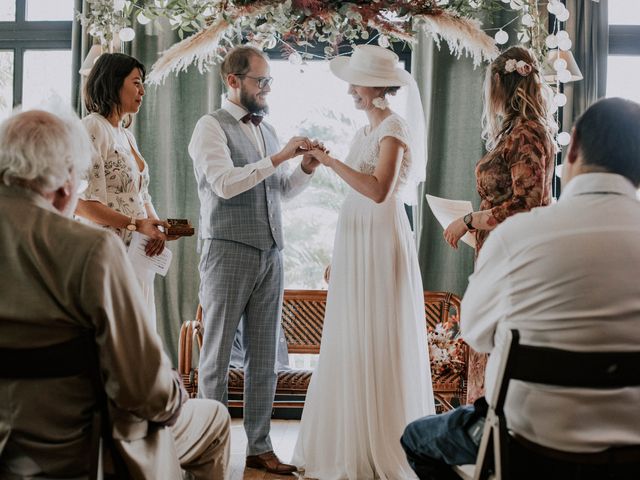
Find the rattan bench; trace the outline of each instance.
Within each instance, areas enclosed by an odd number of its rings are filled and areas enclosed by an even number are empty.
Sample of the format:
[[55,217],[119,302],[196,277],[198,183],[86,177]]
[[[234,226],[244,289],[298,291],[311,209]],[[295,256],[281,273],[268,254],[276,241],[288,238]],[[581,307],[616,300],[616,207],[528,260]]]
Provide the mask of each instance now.
[[[319,354],[327,292],[323,290],[285,290],[283,303],[282,324],[290,353]],[[449,410],[456,406],[467,402],[467,381],[468,349],[464,344],[462,348],[464,365],[453,371],[444,372],[432,371],[433,390],[439,412]],[[200,308],[196,320],[184,322],[181,329],[179,348],[179,370],[186,388],[193,397],[197,394],[198,373],[194,360],[194,346],[201,347],[203,329]],[[274,409],[302,409],[312,370],[291,369],[279,373],[274,404]],[[424,298],[426,329],[424,333],[435,328],[437,324],[446,322],[455,323],[459,317],[460,299],[452,293],[424,291]],[[229,372],[229,408],[241,407],[244,378],[243,370],[231,368]]]

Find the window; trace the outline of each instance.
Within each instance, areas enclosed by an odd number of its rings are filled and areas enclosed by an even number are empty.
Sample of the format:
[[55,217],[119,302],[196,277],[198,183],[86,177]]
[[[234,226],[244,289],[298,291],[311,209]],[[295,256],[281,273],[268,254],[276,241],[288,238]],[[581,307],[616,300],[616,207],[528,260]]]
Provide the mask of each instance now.
[[637,80],[640,75],[640,3],[636,0],[610,0],[608,6],[609,22],[610,26],[609,35],[609,53],[607,69],[607,97],[617,96],[640,102],[640,91]]
[[74,0],[0,0],[0,119],[6,118],[14,106],[23,104],[27,107],[33,107],[54,94],[68,103],[71,95],[71,32],[74,13]]
[[[347,93],[348,85],[330,72],[328,61],[311,61],[304,65],[295,65],[279,58],[271,58],[271,75],[274,79],[269,98],[270,113],[268,121],[275,126],[282,145],[293,136],[302,135],[322,141],[335,157],[344,160],[349,150],[350,143],[357,129],[367,123],[366,114],[355,109],[352,99]],[[323,167],[319,167],[309,187],[293,199],[282,203],[285,240],[284,257],[285,289],[321,289],[326,288],[323,278],[324,269],[330,263],[338,214],[343,201],[350,188],[346,183],[331,171]],[[392,108],[402,114],[400,106],[404,105],[403,88],[396,96],[391,98]],[[293,169],[299,161],[293,160],[288,166]]]

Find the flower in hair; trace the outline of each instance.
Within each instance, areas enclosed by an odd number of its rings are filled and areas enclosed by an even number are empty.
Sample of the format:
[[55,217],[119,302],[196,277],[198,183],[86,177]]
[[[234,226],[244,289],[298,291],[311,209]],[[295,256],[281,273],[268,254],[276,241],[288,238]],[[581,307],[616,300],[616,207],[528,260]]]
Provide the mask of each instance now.
[[526,62],[521,60],[517,61],[514,59],[508,59],[505,64],[505,72],[510,73],[517,71],[521,76],[525,77],[529,75],[533,70],[531,65]]

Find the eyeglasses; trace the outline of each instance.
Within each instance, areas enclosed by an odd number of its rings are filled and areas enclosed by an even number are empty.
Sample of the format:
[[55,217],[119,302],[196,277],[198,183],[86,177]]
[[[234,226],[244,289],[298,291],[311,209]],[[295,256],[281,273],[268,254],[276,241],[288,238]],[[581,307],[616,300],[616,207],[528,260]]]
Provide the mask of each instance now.
[[237,73],[233,75],[235,75],[240,77],[242,76],[253,79],[257,81],[258,88],[263,89],[267,87],[272,85],[274,79],[271,77],[255,77],[245,74],[239,74]]

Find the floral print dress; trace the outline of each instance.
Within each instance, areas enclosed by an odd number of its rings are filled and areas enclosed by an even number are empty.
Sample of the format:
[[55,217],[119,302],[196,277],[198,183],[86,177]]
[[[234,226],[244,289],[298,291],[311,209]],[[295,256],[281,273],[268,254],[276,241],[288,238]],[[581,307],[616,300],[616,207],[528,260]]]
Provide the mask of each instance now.
[[[476,165],[477,190],[481,198],[480,211],[491,210],[491,214],[498,223],[515,214],[550,204],[554,169],[555,148],[546,127],[534,121],[519,121],[500,141],[494,149],[486,154]],[[469,372],[468,399],[471,402],[484,394],[484,375],[488,355],[470,351]],[[477,230],[476,235],[476,256],[489,234],[489,230]]]
[[[115,127],[104,117],[95,112],[85,117],[82,121],[89,134],[95,150],[87,177],[88,186],[81,196],[84,200],[97,201],[124,215],[139,219],[148,217],[145,205],[151,203],[151,198],[148,192],[149,180],[149,170],[146,162],[140,153],[133,134],[123,127]],[[136,271],[149,311],[151,322],[155,327],[155,309],[152,273]],[[126,229],[103,226],[120,237],[127,247],[131,241],[132,233]],[[139,168],[136,156],[143,162],[143,169]]]
[[[477,190],[481,198],[480,210],[490,210],[498,224],[510,216],[536,207],[550,205],[555,149],[545,127],[534,121],[521,121],[514,126],[512,130],[505,135],[494,149],[483,157],[476,165]],[[477,230],[476,235],[478,253],[489,234],[489,230]]]

